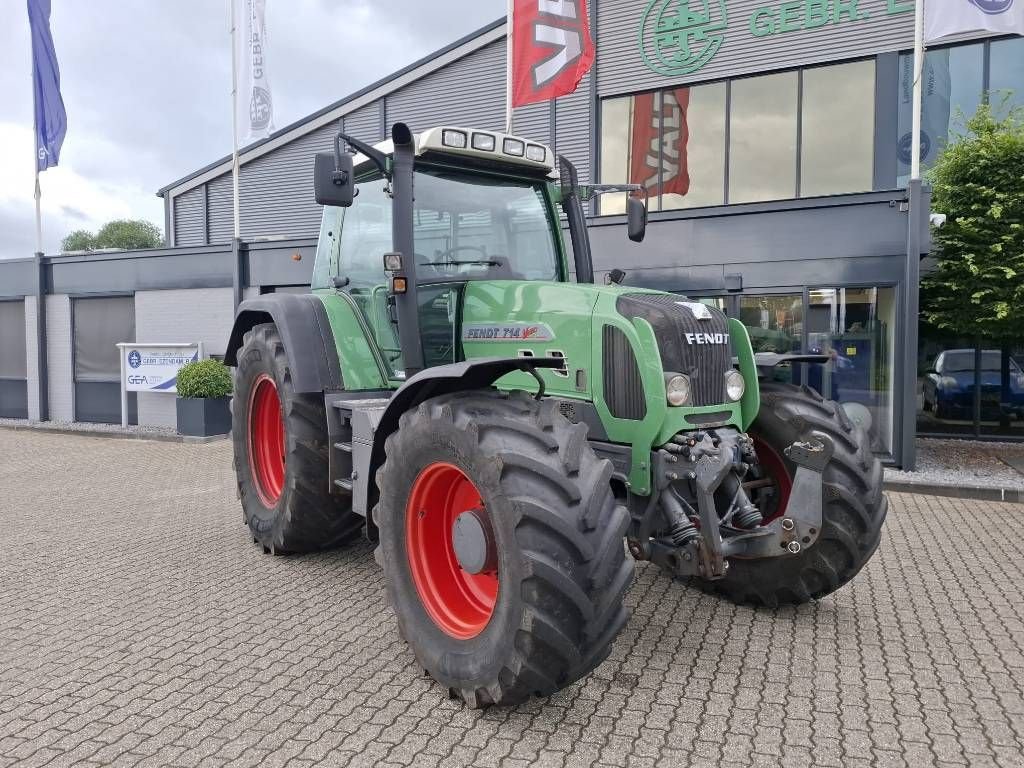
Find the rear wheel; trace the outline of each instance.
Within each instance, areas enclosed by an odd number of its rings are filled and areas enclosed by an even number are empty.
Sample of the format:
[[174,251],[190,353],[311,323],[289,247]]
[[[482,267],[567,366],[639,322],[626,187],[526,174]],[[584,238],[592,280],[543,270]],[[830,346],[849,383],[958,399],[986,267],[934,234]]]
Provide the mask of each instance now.
[[238,357],[232,404],[232,433],[236,477],[244,518],[255,540],[267,551],[277,554],[305,552],[334,547],[358,535],[364,520],[351,510],[351,496],[332,494],[329,489],[327,424],[324,402],[320,394],[294,393],[283,344],[274,323],[259,324],[246,333]]
[[832,593],[852,579],[861,570],[877,548],[888,505],[882,490],[882,467],[871,452],[869,436],[849,419],[839,404],[824,399],[813,390],[780,383],[761,382],[761,410],[749,432],[754,441],[762,478],[773,480],[764,521],[768,522],[784,514],[797,466],[786,457],[783,450],[797,440],[807,440],[816,433],[828,436],[834,445],[834,454],[823,473],[822,529],[815,543],[796,555],[757,559],[731,558],[727,576],[717,581],[697,580],[697,585],[735,601],[769,606],[806,602]]
[[548,695],[587,674],[608,656],[613,640],[629,617],[622,600],[632,578],[633,562],[625,557],[623,538],[629,515],[611,494],[609,462],[598,459],[586,441],[586,428],[569,423],[550,402],[539,402],[523,394],[476,391],[432,398],[403,416],[398,430],[386,440],[386,462],[377,475],[381,496],[374,514],[380,533],[380,557],[401,632],[426,672],[471,706],[518,703],[533,694]]

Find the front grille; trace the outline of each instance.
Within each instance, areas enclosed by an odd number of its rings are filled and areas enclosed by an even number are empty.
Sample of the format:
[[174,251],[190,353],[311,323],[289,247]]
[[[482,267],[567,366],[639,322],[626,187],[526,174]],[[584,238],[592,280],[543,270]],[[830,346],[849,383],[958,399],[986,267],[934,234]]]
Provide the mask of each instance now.
[[[732,351],[727,317],[719,310],[707,306],[710,318],[699,320],[687,306],[685,297],[671,294],[624,294],[617,299],[617,310],[623,317],[644,319],[651,325],[655,333],[664,371],[682,373],[690,377],[694,406],[701,406],[726,403],[724,376],[732,367]],[[714,343],[722,338],[725,343]]]
[[622,419],[641,420],[646,417],[646,403],[640,371],[634,351],[626,335],[620,329],[610,325],[604,325],[602,334],[603,372],[603,384],[605,400],[610,412],[614,417]]

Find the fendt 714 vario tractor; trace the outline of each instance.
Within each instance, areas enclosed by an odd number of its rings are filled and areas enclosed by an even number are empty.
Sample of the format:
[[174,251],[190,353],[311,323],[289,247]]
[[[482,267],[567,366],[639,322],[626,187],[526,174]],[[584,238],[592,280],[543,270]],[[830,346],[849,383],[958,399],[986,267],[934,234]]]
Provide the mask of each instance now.
[[543,145],[500,133],[443,126],[416,135],[399,122],[387,142],[372,147],[344,133],[315,161],[315,197],[324,208],[310,295],[273,294],[241,303],[226,358],[236,368],[232,438],[240,499],[251,535],[270,554],[328,549],[363,534],[374,542],[400,630],[424,670],[471,706],[512,703],[553,692],[586,675],[603,660],[629,615],[623,601],[637,560],[647,560],[726,599],[763,605],[799,603],[830,594],[856,575],[877,547],[886,510],[881,471],[866,435],[839,407],[811,390],[768,380],[778,364],[824,363],[826,358],[753,354],[745,327],[719,310],[674,294],[624,285],[621,269],[596,285],[582,204],[602,192],[626,193],[628,236],[639,242],[646,228],[646,207],[639,187],[580,185],[572,165]]

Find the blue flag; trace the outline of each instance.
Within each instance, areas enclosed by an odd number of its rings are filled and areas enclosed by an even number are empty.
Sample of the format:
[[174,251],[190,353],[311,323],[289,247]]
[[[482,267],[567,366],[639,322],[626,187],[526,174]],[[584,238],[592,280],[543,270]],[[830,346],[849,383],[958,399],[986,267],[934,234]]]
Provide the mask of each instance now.
[[37,168],[40,172],[58,164],[60,151],[66,132],[67,124],[66,113],[60,90],[60,75],[49,22],[51,6],[50,0],[27,0],[27,5],[31,34],[37,163]]

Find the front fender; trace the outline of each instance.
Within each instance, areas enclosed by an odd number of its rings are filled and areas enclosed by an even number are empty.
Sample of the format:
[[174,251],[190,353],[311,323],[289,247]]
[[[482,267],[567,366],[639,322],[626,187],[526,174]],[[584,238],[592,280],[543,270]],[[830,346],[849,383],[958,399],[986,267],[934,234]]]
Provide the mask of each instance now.
[[413,376],[398,389],[389,402],[374,432],[370,471],[372,491],[376,493],[375,478],[376,470],[382,465],[385,457],[384,446],[387,437],[397,430],[402,413],[414,408],[427,399],[452,392],[473,390],[488,387],[504,375],[516,371],[529,371],[535,368],[561,368],[564,364],[563,359],[548,357],[518,358],[500,358],[492,357],[473,359],[461,362],[428,368]]

